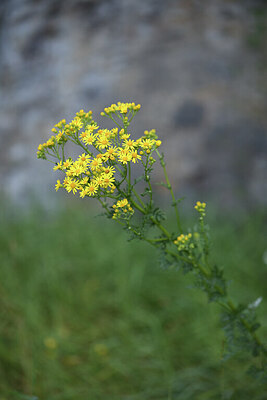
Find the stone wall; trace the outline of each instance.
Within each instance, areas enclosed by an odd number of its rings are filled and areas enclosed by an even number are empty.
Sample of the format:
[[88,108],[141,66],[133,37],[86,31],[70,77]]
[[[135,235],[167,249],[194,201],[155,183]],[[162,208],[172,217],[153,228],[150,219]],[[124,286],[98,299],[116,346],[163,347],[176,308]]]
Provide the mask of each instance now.
[[32,194],[46,202],[54,200],[53,188],[56,177],[48,164],[35,158],[36,146],[50,136],[50,128],[62,118],[70,118],[81,108],[99,113],[103,107],[117,101],[134,101],[142,104],[142,110],[136,119],[135,127],[138,135],[145,129],[156,128],[163,141],[171,177],[178,194],[206,198],[215,197],[219,202],[230,206],[244,204],[258,205],[267,203],[267,125],[266,102],[266,6],[264,1],[250,0],[229,1],[218,0],[20,0],[2,0],[0,7],[0,74],[1,93],[0,100],[0,174],[2,193],[20,204]]

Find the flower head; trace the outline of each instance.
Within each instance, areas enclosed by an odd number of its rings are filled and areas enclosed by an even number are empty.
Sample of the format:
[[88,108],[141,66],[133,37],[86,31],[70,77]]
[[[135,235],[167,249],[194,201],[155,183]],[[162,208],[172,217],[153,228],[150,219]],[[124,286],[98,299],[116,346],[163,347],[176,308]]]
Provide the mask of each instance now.
[[79,181],[70,178],[66,178],[64,181],[64,186],[67,191],[68,192],[72,192],[74,195],[81,187]]

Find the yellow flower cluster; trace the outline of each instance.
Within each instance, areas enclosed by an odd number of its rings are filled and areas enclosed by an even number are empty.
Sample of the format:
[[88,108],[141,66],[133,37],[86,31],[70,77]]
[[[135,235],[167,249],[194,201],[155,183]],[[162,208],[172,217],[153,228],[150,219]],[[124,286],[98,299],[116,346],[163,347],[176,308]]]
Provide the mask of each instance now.
[[129,111],[136,112],[140,110],[141,106],[140,104],[130,103],[124,103],[118,102],[117,104],[113,104],[110,106],[105,108],[104,110],[105,111],[101,113],[102,116],[112,114],[122,114],[126,115]]
[[119,218],[123,219],[127,219],[133,215],[134,211],[133,209],[126,198],[123,199],[118,201],[117,202],[117,203],[113,205],[114,213],[112,217],[113,219],[117,219]]
[[76,115],[74,119],[67,125],[65,119],[63,119],[56,124],[54,126],[51,130],[53,134],[47,141],[43,143],[38,146],[37,157],[40,158],[47,159],[46,154],[49,154],[49,150],[55,150],[59,146],[66,143],[70,139],[69,137],[77,135],[77,133],[80,129],[88,124],[92,122],[92,111],[85,112],[84,110],[80,110]]
[[193,207],[203,216],[205,216],[206,203],[202,202],[202,203],[199,201],[197,201],[196,205]]
[[[55,143],[55,137],[53,136],[50,138],[45,142],[41,144],[39,144],[37,154],[37,156],[40,156],[45,150],[45,148],[50,148],[54,147]],[[37,157],[40,158],[42,157]]]
[[175,245],[177,245],[178,251],[189,250],[187,249],[192,249],[195,247],[193,243],[191,242],[192,236],[192,234],[190,233],[186,235],[184,234],[179,235],[175,241],[174,242]]
[[[38,146],[37,157],[45,159],[49,156],[56,157],[58,160],[53,169],[65,172],[65,177],[63,181],[58,180],[55,187],[56,190],[63,187],[69,192],[76,193],[78,192],[82,198],[89,196],[99,197],[112,194],[115,190],[118,182],[118,176],[129,167],[130,163],[138,163],[139,160],[145,165],[148,161],[151,165],[155,160],[150,155],[161,143],[154,130],[146,131],[143,136],[136,140],[132,139],[130,134],[127,130],[129,124],[125,122],[126,116],[123,117],[123,126],[118,127],[111,129],[101,129],[92,118],[92,112],[80,110],[68,125],[64,118],[52,128],[53,136],[46,142]],[[140,105],[135,105],[135,103],[119,103],[106,107],[104,114],[108,116],[112,113],[126,114],[129,110],[134,114],[140,109]],[[65,158],[65,144],[69,141],[73,142],[82,148],[84,152],[75,161],[71,158]]]
[[70,158],[64,162],[60,161],[54,168],[54,170],[60,170],[65,171],[66,176],[62,184],[58,179],[55,189],[57,190],[61,187],[63,187],[69,192],[76,193],[78,190],[80,193],[80,197],[91,196],[95,195],[99,188],[113,194],[115,188],[114,184],[115,180],[114,174],[115,168],[111,166],[104,166],[101,158],[95,158],[91,159],[90,155],[83,153],[75,162]]

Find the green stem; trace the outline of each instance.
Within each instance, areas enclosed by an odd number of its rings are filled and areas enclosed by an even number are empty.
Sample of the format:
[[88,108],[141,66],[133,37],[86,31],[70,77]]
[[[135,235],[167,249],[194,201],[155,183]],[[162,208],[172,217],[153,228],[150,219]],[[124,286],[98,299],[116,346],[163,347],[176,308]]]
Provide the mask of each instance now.
[[131,190],[131,167],[130,162],[126,163],[128,164],[128,176],[129,174],[128,183],[128,194],[130,194]]
[[211,277],[210,276],[209,272],[205,269],[205,267],[198,263],[194,263],[194,261],[189,259],[174,252],[170,250],[166,249],[165,250],[166,252],[174,257],[175,257],[185,262],[193,265],[194,267],[199,269],[203,274],[207,278]]
[[177,224],[179,231],[182,232],[182,228],[180,220],[179,211],[178,212],[177,202],[173,191],[172,186],[169,180],[166,168],[166,165],[162,156],[156,148],[156,152],[160,160],[161,166],[162,166],[165,178],[168,188],[170,191],[173,202],[174,207],[175,209]]
[[137,192],[133,187],[132,190],[138,200],[142,206],[144,208],[145,208],[145,204],[142,200]]
[[167,228],[164,228],[162,224],[160,224],[152,215],[150,218],[153,223],[163,232],[168,239],[171,239],[171,234],[165,229]]
[[57,157],[60,162],[61,160],[59,153],[59,152],[56,146],[55,145],[54,151],[56,155],[56,157]]
[[144,209],[140,206],[139,205],[139,204],[135,202],[132,198],[131,196],[130,199],[130,200],[133,206],[137,209],[143,214],[145,215],[146,213]]
[[166,238],[147,238],[151,244],[154,243],[159,243],[164,241],[168,241],[170,239]]
[[75,140],[68,139],[71,141],[76,144],[77,144],[82,147],[87,154],[91,156],[94,155],[87,149],[89,148],[85,147],[79,139],[78,137],[76,138],[75,139]]
[[98,200],[101,204],[104,209],[108,212],[109,212],[107,205],[99,198],[97,198]]
[[[171,239],[171,234],[152,216],[150,216],[151,221],[163,232],[168,239]],[[140,206],[130,197],[130,200],[133,206],[137,208],[141,213],[145,215],[147,214],[145,210]]]
[[52,157],[57,158],[57,156],[53,155],[55,154],[49,153],[48,150],[46,154]]
[[108,116],[120,129],[122,129],[121,125],[119,125],[116,121],[111,115],[110,113]]
[[149,192],[150,198],[150,205],[152,202],[152,195],[153,191],[152,193],[152,187],[150,181],[150,179],[148,182],[149,186],[150,194]]
[[63,142],[62,147],[62,160],[64,163],[65,159],[65,155],[64,150],[65,145]]

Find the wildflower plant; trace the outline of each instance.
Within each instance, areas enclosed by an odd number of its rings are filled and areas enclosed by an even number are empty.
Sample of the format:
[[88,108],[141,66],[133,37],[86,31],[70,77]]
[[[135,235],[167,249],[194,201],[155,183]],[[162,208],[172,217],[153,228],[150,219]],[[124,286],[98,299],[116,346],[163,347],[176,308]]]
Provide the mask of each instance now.
[[[206,212],[206,203],[198,201],[194,206],[197,216],[196,226],[192,229],[185,229],[181,221],[178,206],[182,199],[176,199],[168,177],[163,153],[159,151],[161,143],[154,129],[145,131],[141,137],[133,139],[130,125],[141,106],[134,103],[119,103],[104,109],[101,115],[111,120],[115,124],[112,129],[101,129],[92,116],[92,111],[79,111],[69,124],[63,119],[52,128],[53,135],[44,143],[39,145],[36,157],[53,162],[55,171],[61,171],[65,176],[55,184],[55,190],[64,189],[69,193],[78,194],[81,198],[92,197],[99,201],[106,216],[113,219],[129,232],[130,238],[146,241],[158,249],[161,259],[166,267],[175,267],[193,275],[195,286],[205,292],[209,302],[216,302],[221,308],[221,323],[225,333],[224,358],[236,354],[245,353],[248,360],[251,356],[251,372],[256,376],[267,380],[267,348],[256,333],[260,326],[256,317],[256,309],[260,301],[245,305],[235,304],[229,297],[223,270],[211,261],[209,231],[205,220]],[[165,214],[154,202],[151,176],[154,165],[158,160],[163,170],[166,183],[160,183],[169,190],[176,218],[177,232],[169,232],[164,224]],[[75,160],[66,153],[66,146],[70,142],[80,147],[81,153]],[[142,168],[142,174],[137,179],[131,171],[138,163]]]

